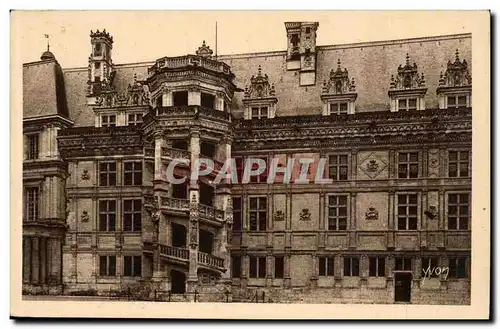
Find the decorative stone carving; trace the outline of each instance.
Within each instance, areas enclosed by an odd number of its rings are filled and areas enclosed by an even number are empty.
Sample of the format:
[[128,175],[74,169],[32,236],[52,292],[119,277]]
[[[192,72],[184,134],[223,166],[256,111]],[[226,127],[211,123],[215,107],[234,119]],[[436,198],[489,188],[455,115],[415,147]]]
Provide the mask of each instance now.
[[356,93],[356,88],[354,78],[351,80],[349,80],[349,76],[347,68],[341,69],[341,62],[339,58],[337,64],[337,69],[335,70],[332,69],[330,72],[330,78],[328,81],[324,81],[323,85],[322,94],[341,94]]
[[190,223],[190,244],[192,245],[196,245],[198,242],[198,222],[196,221],[191,220]]
[[368,220],[378,220],[379,218],[379,214],[377,210],[372,206],[370,206],[365,214],[365,219]]
[[207,47],[205,40],[203,40],[202,44],[198,49],[196,52],[196,55],[206,58],[208,57],[208,58],[212,57],[213,51],[213,49],[212,51],[208,45]]
[[262,69],[259,64],[257,76],[253,75],[250,80],[251,84],[245,88],[244,98],[249,99],[262,98],[275,97],[275,89],[274,84],[270,84],[267,74],[262,75]]
[[81,178],[83,180],[88,180],[90,179],[90,175],[87,169],[84,169],[82,173]]
[[468,64],[465,59],[461,62],[459,58],[459,53],[458,48],[455,53],[455,62],[448,61],[446,70],[444,74],[441,71],[439,82],[439,86],[450,87],[458,87],[471,86],[472,80],[471,76],[468,69]]
[[274,221],[284,221],[285,219],[285,215],[283,211],[282,210],[278,210],[275,214],[274,219]]
[[391,76],[390,90],[407,90],[412,89],[425,88],[425,81],[424,74],[418,75],[418,69],[416,63],[413,63],[413,65],[410,65],[410,61],[409,54],[406,54],[406,64],[403,66],[399,65],[397,75],[394,79],[394,75]]
[[133,83],[129,84],[125,93],[119,93],[113,85],[111,81],[104,79],[101,84],[101,94],[96,99],[96,104],[99,107],[111,107],[118,106],[122,107],[127,106],[143,106],[150,105],[150,94],[148,86],[143,82],[138,80],[136,74],[134,74]]
[[90,217],[87,211],[84,210],[82,213],[81,217],[79,218],[81,218],[81,222],[88,222],[90,219]]
[[424,211],[424,214],[430,219],[436,219],[437,215],[437,207],[434,205],[430,205],[427,210]]
[[372,159],[368,161],[366,165],[366,171],[371,172],[376,172],[378,169],[379,165],[375,159]]
[[359,162],[359,167],[369,178],[373,179],[380,175],[388,166],[388,160],[385,156],[378,155],[374,152],[370,152],[369,155],[364,158],[361,158]]
[[300,220],[304,221],[308,221],[311,220],[311,212],[310,214],[309,209],[306,208],[302,209],[302,210],[300,214]]

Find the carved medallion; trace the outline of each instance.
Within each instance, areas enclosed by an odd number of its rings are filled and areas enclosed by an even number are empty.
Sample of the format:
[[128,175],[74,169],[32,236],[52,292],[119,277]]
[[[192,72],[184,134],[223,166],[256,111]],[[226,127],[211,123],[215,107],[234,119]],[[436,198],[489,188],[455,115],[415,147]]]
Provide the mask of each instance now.
[[367,212],[365,214],[365,219],[368,220],[378,220],[379,216],[379,214],[377,210],[372,206],[370,207],[369,207]]
[[88,222],[90,219],[90,217],[87,211],[83,211],[81,217],[81,221],[84,222]]
[[90,175],[87,169],[84,169],[82,173],[81,178],[83,180],[88,180],[90,179]]
[[424,214],[430,219],[436,219],[437,215],[437,207],[433,205],[430,205],[427,210],[424,211]]
[[372,159],[368,161],[366,165],[366,171],[371,172],[376,172],[378,169],[379,165],[376,160]]
[[306,208],[301,210],[303,211],[300,214],[300,220],[305,221],[311,220],[311,212],[310,214],[309,209]]
[[279,210],[275,213],[275,215],[274,220],[277,221],[284,221],[285,219],[285,215],[283,211]]

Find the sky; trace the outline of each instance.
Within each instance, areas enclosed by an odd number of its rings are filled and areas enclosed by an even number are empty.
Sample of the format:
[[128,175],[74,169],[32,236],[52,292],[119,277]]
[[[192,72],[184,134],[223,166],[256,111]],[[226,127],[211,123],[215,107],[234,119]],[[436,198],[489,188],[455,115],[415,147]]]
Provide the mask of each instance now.
[[11,15],[11,39],[13,47],[17,47],[23,63],[37,61],[48,45],[44,34],[50,35],[50,49],[63,67],[86,67],[90,50],[90,30],[105,29],[114,37],[113,54],[113,63],[118,64],[151,61],[164,56],[178,56],[195,52],[204,40],[215,51],[215,21],[218,26],[218,55],[281,50],[286,50],[285,21],[319,21],[317,45],[326,45],[429,36],[422,28],[432,26],[434,35],[462,33],[468,32],[462,24],[463,20],[459,12],[449,12],[446,18],[447,24],[441,24],[442,20],[431,16],[425,17],[393,12],[311,11],[247,11],[104,11],[13,11]]

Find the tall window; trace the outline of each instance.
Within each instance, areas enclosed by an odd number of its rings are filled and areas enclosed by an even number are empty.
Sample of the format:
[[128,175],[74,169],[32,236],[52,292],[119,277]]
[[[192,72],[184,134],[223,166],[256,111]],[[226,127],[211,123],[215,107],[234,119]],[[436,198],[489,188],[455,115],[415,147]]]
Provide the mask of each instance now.
[[241,276],[241,256],[238,256],[235,255],[231,256],[231,273],[233,278],[240,278]]
[[385,277],[385,257],[369,257],[369,276],[372,277]]
[[[268,172],[269,169],[267,164],[268,164],[267,158],[266,157],[260,158],[260,159],[264,161],[265,170],[260,174],[258,175],[254,175],[250,176],[250,182],[253,183],[267,182]],[[257,170],[255,169],[259,168],[258,164],[255,164],[255,162],[252,166],[252,170]]]
[[448,196],[448,230],[467,230],[469,225],[468,226],[470,212],[469,201],[470,198],[469,193],[449,193]]
[[[439,277],[434,269],[438,267],[438,257],[425,257],[423,258],[422,259],[422,270],[429,274],[427,274],[427,277],[430,273],[431,278],[434,277]],[[425,272],[421,273],[424,274],[424,273]]]
[[142,261],[142,257],[140,256],[124,256],[124,262],[123,275],[129,277],[141,277],[142,275],[141,271]]
[[39,135],[37,134],[30,134],[28,135],[27,136],[27,153],[26,158],[29,160],[37,159],[39,156]]
[[25,214],[24,213],[25,220],[30,221],[34,221],[38,219],[39,192],[39,188],[37,187],[26,187],[25,190],[24,208]]
[[101,43],[96,43],[95,45],[94,52],[94,56],[102,56],[102,50]]
[[319,264],[319,276],[333,276],[334,274],[334,258],[332,257],[320,257],[318,258]]
[[466,278],[468,277],[467,273],[468,259],[467,257],[450,257],[449,260],[449,273],[448,277],[451,278]]
[[94,65],[95,68],[94,72],[94,76],[96,77],[100,77],[101,73],[101,67],[100,62],[96,62]]
[[347,228],[347,196],[343,195],[333,195],[328,197],[328,230],[338,230],[345,231]]
[[398,158],[398,178],[418,178],[418,174],[419,160],[418,152],[400,152]]
[[346,180],[347,180],[348,176],[348,156],[346,155],[332,155],[330,156],[329,157],[329,178],[335,181]]
[[100,256],[99,260],[99,272],[100,276],[116,276],[116,256],[113,256],[108,255],[104,256]]
[[104,127],[115,127],[116,125],[116,115],[102,115],[101,118],[101,126]]
[[283,279],[284,277],[284,257],[282,256],[275,256],[274,259],[274,277],[277,279]]
[[233,211],[233,231],[241,231],[242,229],[242,198],[238,197],[234,197],[233,199],[232,197]]
[[260,257],[250,256],[249,258],[250,262],[249,275],[250,278],[265,278],[266,276],[266,257]]
[[467,96],[465,95],[452,95],[447,97],[447,108],[451,108],[466,107],[467,105]]
[[406,257],[397,257],[395,260],[395,270],[398,271],[411,271],[412,269],[412,258]]
[[250,197],[249,200],[250,228],[251,231],[265,231],[267,228],[267,197]]
[[128,125],[130,126],[141,125],[143,121],[142,117],[143,117],[142,113],[131,113],[133,114],[128,114]]
[[139,199],[137,200],[124,200],[123,203],[124,206],[123,211],[123,230],[126,231],[141,232],[141,215],[142,211],[141,200]]
[[102,186],[115,186],[116,184],[116,163],[114,162],[107,162],[105,163],[100,163],[99,166],[99,185]]
[[176,91],[178,92],[173,92],[173,105],[176,106],[184,106],[188,105],[188,92],[186,91]]
[[330,115],[337,114],[337,115],[342,114],[347,114],[348,104],[349,103],[343,102],[341,103],[331,103],[329,107],[329,113]]
[[417,199],[418,199],[416,194],[399,194],[398,197],[398,206],[397,210],[398,220],[398,230],[417,230],[417,208],[418,210]]
[[140,162],[124,162],[124,185],[142,185],[142,163]]
[[216,108],[215,107],[215,96],[211,94],[205,93],[201,93],[201,106],[204,107],[212,109]]
[[448,161],[448,177],[469,177],[469,151],[449,151],[448,156],[449,154]]
[[181,139],[175,139],[173,140],[172,141],[172,148],[176,149],[187,150],[188,150],[188,144],[187,140]]
[[406,98],[402,99],[398,99],[398,110],[401,111],[408,111],[417,110],[417,99],[415,98]]
[[251,119],[260,119],[267,118],[269,117],[269,113],[267,105],[262,107],[252,107],[251,110]]
[[100,200],[99,203],[99,227],[100,231],[115,231],[116,227],[116,200]]
[[350,276],[354,277],[359,276],[359,258],[357,257],[344,257],[344,276]]

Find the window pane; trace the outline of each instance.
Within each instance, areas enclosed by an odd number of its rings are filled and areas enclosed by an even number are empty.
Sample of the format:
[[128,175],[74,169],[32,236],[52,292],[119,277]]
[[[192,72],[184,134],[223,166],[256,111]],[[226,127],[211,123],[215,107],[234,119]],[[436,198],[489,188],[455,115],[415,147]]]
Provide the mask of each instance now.
[[469,158],[469,154],[467,153],[469,152],[464,151],[460,152],[460,160],[468,160]]
[[265,278],[266,274],[266,258],[262,257],[260,257],[259,260],[259,278]]
[[416,108],[417,100],[413,98],[411,99],[409,99],[409,107],[412,108]]
[[458,157],[457,152],[455,151],[450,151],[449,154],[449,160],[452,161],[456,161]]
[[409,195],[409,203],[412,204],[417,204],[417,195],[415,194],[411,194],[413,195]]
[[449,194],[448,197],[449,203],[457,203],[457,194]]
[[414,153],[410,153],[410,161],[413,162],[418,162],[418,153],[412,152]]
[[347,203],[347,196],[339,196],[338,199],[338,204],[341,205],[346,205]]
[[347,219],[345,218],[339,218],[339,230],[346,230],[347,226]]
[[458,96],[458,105],[465,106],[466,104],[466,96]]
[[448,105],[455,105],[456,103],[456,97],[454,96],[449,96],[447,100],[448,101]]
[[398,107],[401,108],[406,108],[406,99],[399,99],[398,102]]

